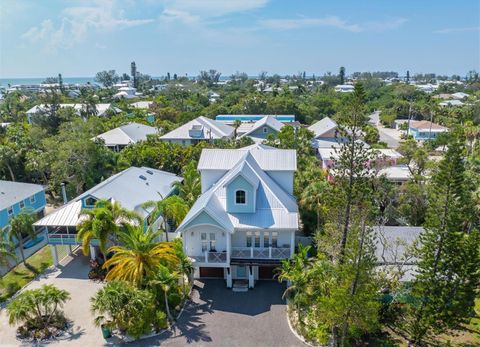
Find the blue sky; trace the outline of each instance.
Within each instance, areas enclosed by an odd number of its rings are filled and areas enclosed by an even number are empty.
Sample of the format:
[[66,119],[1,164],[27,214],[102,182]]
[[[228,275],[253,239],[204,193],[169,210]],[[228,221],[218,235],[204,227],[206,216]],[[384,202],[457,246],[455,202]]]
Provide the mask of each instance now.
[[136,0],[67,1],[51,0],[0,0],[0,78],[15,77],[44,77],[61,73],[66,77],[92,76],[98,71],[106,69],[128,72],[131,60],[135,60],[140,71],[157,77],[169,73],[196,75],[200,70],[214,68],[227,75],[240,70],[256,76],[261,70],[270,73],[292,74],[301,71],[318,75],[338,71],[339,66],[345,66],[348,74],[357,71],[393,71],[419,73],[465,74],[470,69],[480,70],[480,1],[476,0],[361,0]]

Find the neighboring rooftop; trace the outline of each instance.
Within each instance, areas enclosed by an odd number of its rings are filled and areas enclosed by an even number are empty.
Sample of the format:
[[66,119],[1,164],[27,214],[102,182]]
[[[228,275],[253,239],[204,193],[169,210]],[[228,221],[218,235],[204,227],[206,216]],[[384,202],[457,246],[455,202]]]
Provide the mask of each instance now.
[[158,129],[147,125],[136,123],[130,123],[108,131],[99,135],[93,138],[98,138],[104,141],[106,146],[110,146],[121,145],[125,146],[131,143],[136,143],[147,139],[147,135],[151,135],[158,134]]
[[121,206],[131,211],[134,211],[145,217],[149,213],[141,205],[150,200],[156,201],[165,198],[171,194],[173,190],[172,184],[183,179],[175,174],[146,167],[131,167],[123,171],[112,176],[75,198],[67,204],[33,224],[39,226],[76,226],[79,220],[79,215],[82,206],[81,201],[84,197],[91,196],[97,199],[105,199],[119,202]]
[[234,131],[234,128],[221,122],[216,121],[202,116],[200,116],[162,136],[160,138],[165,140],[202,139],[221,139],[227,137],[231,137]]
[[419,121],[410,121],[410,128],[419,130],[424,131],[430,131],[430,130],[438,132],[448,131],[448,128],[445,127],[427,120],[423,120]]
[[[116,107],[112,107],[110,103],[98,103],[100,104],[96,104],[97,114],[97,116],[103,116],[106,111],[110,109],[115,112],[118,113],[122,111]],[[35,114],[37,113],[46,111],[49,107],[45,104],[40,104],[34,106],[25,113],[30,114]],[[69,107],[74,108],[76,112],[80,112],[83,106],[83,104],[79,104],[67,103],[65,104],[59,104],[60,109],[61,108],[65,108]]]
[[39,192],[44,190],[43,186],[36,184],[17,182],[10,181],[0,180],[0,210],[7,208]]
[[268,115],[255,122],[246,132],[241,135],[243,137],[248,136],[258,129],[260,129],[265,126],[269,127],[277,132],[279,132],[284,125],[284,124],[276,119],[275,116]]
[[314,133],[315,137],[316,138],[321,137],[326,134],[332,131],[333,130],[337,129],[338,125],[335,121],[328,117],[325,117],[308,127],[308,130],[312,131]]
[[233,123],[235,120],[239,120],[243,122],[255,122],[265,117],[266,116],[270,116],[281,122],[294,122],[295,120],[295,115],[252,115],[242,114],[236,115],[220,114],[216,116],[216,121],[220,121],[229,124],[229,123]]

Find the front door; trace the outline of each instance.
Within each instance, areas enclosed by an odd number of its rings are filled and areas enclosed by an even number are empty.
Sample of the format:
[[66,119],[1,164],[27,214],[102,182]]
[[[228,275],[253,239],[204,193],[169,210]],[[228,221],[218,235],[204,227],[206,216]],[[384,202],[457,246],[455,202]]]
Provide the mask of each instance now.
[[238,278],[245,278],[247,277],[246,272],[246,267],[244,266],[237,266],[237,268],[236,273]]

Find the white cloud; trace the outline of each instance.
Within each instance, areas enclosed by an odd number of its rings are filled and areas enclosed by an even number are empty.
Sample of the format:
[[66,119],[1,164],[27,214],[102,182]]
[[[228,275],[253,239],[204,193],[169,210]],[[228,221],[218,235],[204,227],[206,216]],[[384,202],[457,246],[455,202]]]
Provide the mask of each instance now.
[[27,40],[33,43],[40,42],[44,43],[47,49],[56,49],[62,47],[70,47],[86,39],[88,34],[92,31],[99,33],[118,30],[152,23],[154,19],[129,19],[124,17],[124,11],[118,8],[116,1],[112,0],[106,0],[102,1],[98,0],[93,2],[91,6],[82,6],[68,7],[63,10],[60,15],[60,25],[56,28],[52,19],[44,20],[39,26],[35,26],[31,28],[22,35],[22,38]]
[[435,29],[434,33],[441,34],[446,34],[460,32],[461,32],[480,31],[480,26],[478,27],[471,27],[453,28],[448,28],[436,30]]
[[386,21],[359,23],[350,23],[336,16],[327,16],[329,17],[315,18],[307,18],[305,17],[289,19],[275,19],[263,20],[259,22],[264,28],[283,30],[288,30],[311,27],[332,27],[352,32],[377,31],[382,31],[394,29],[402,25],[407,20],[403,18],[399,18]]

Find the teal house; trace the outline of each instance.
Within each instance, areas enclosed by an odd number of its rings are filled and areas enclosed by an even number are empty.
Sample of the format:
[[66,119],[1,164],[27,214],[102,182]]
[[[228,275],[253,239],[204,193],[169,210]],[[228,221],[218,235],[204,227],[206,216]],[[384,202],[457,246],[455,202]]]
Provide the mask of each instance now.
[[43,186],[35,184],[0,180],[0,230],[8,230],[10,219],[19,214],[22,210],[27,209],[31,210],[36,213],[38,218],[43,217],[46,203],[45,190]]

